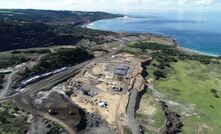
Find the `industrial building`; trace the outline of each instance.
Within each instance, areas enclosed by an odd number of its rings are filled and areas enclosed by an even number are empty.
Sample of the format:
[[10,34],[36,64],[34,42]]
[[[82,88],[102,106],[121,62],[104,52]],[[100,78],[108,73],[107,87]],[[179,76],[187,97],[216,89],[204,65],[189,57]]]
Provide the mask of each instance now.
[[126,76],[129,68],[129,66],[124,65],[120,65],[116,67],[115,66],[114,73],[116,75]]

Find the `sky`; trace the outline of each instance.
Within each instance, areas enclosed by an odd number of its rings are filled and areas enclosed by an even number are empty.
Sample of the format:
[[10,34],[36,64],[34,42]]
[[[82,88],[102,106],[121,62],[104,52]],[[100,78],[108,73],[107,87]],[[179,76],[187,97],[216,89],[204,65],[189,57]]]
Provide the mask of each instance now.
[[98,11],[121,12],[144,12],[150,10],[204,10],[221,10],[221,0],[0,0],[0,8],[14,8],[19,9],[17,8],[28,9],[42,9],[63,10],[69,10],[94,11]]

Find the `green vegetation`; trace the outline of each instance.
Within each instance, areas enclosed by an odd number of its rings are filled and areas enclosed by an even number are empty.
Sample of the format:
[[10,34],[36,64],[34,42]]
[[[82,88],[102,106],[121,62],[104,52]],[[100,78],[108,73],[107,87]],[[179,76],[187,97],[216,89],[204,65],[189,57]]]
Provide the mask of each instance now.
[[27,119],[27,114],[24,113],[20,110],[16,108],[14,109],[10,108],[12,107],[12,104],[9,102],[5,102],[1,104],[0,109],[0,132],[3,134],[9,134],[24,133],[24,130],[28,129],[29,124],[24,121]]
[[44,23],[27,23],[23,24],[15,23],[17,24],[12,24],[5,22],[1,22],[0,20],[0,36],[1,46],[0,51],[29,48],[38,47],[42,47],[54,45],[65,45],[69,44],[74,45],[82,39],[82,37],[75,35],[60,34],[55,32],[55,27],[43,24]]
[[212,89],[210,90],[214,97],[216,98],[220,98],[219,94],[218,96],[218,91],[214,89]]
[[51,51],[48,49],[28,49],[26,50],[17,50],[10,52],[13,54],[22,54],[20,53],[29,54],[35,54],[33,53],[41,54],[48,53]]
[[85,40],[86,39],[92,42],[94,42],[98,44],[101,44],[109,42],[109,40],[106,40],[106,39],[102,37],[104,36],[117,34],[112,32],[107,31],[103,31],[90,29],[86,28],[78,27],[76,27],[72,25],[67,25],[65,26],[60,26],[56,28],[56,30],[57,34],[61,34],[68,35],[76,36],[76,34],[79,38],[80,37]]
[[94,56],[87,51],[82,48],[59,48],[61,49],[57,49],[56,52],[52,52],[48,53],[42,57],[39,63],[35,69],[35,70],[45,72],[50,71],[63,67],[70,66],[81,63],[82,62],[90,59],[94,57]]
[[182,51],[180,51],[174,46],[170,46],[156,43],[140,42],[138,43],[133,43],[129,44],[129,48],[130,47],[138,48],[141,49],[143,53],[144,52],[148,50],[151,50],[150,55],[156,60],[162,64],[160,65],[170,66],[167,64],[173,63],[171,62],[175,62],[178,60],[194,60],[198,61],[203,64],[217,63],[217,61],[213,61],[212,59],[220,59],[219,57],[215,57],[203,55],[194,55],[188,54]]
[[163,111],[160,108],[160,104],[155,100],[151,91],[152,90],[148,90],[147,93],[142,96],[142,99],[140,105],[141,105],[140,107],[141,109],[136,113],[136,117],[137,117],[141,125],[144,132],[144,134],[154,134],[159,132],[160,128],[161,128],[165,125],[164,124],[165,119]]
[[96,36],[94,37],[99,36],[112,35],[116,34],[115,33],[107,31],[94,30],[86,28],[78,27],[76,27],[72,25],[66,25],[65,27],[61,26],[57,28],[57,32],[58,30],[59,32],[68,34],[72,35],[76,35],[89,37]]
[[49,134],[60,134],[64,132],[63,128],[62,128],[57,124],[53,123],[52,128],[50,128],[50,130],[46,133]]
[[0,60],[1,58],[0,63],[0,68],[4,68],[14,65],[22,63],[28,60],[28,58],[26,58],[24,54],[13,54],[6,52],[4,53],[0,53]]
[[106,13],[98,12],[82,12],[60,11],[36,10],[0,10],[0,36],[1,46],[0,51],[29,48],[38,47],[43,47],[55,45],[75,45],[81,41],[87,39],[94,42],[102,43],[108,40],[98,37],[104,35],[112,34],[114,33],[95,30],[85,29],[87,28],[78,27],[76,26],[81,26],[84,24],[97,20],[117,17],[120,15],[115,15]]
[[131,43],[130,42],[129,47],[137,49],[140,49],[141,53],[145,55],[147,55],[153,58],[154,62],[153,60],[152,65],[155,69],[156,70],[151,73],[156,77],[154,78],[158,80],[161,78],[166,78],[167,73],[168,73],[171,68],[171,64],[174,63],[175,63],[180,60],[191,60],[198,61],[203,64],[208,64],[212,63],[216,64],[220,64],[219,57],[215,57],[202,55],[194,55],[188,54],[184,52],[179,50],[174,46],[165,45],[161,44],[145,42],[134,42],[136,43]]
[[132,133],[129,128],[125,127],[123,128],[124,134],[132,134]]
[[[80,47],[75,47],[77,48],[53,48],[53,52],[49,49],[41,49],[43,48],[36,49],[16,50],[12,51],[2,52],[0,54],[1,61],[0,59],[0,68],[4,68],[16,65],[25,62],[29,60],[35,60],[35,62],[38,58],[38,64],[36,65],[32,68],[28,68],[28,67],[18,73],[19,76],[17,77],[16,82],[14,85],[16,87],[20,82],[22,80],[25,78],[41,73],[45,73],[57,69],[64,67],[75,65],[85,61],[88,60],[92,59],[94,57],[91,53],[84,49]],[[4,82],[2,77],[0,77],[0,90],[3,86],[3,82]],[[51,88],[53,86],[58,83],[56,82],[50,85],[49,85],[47,89]],[[67,76],[65,80],[71,76]]]
[[1,22],[0,20],[0,36],[1,46],[0,51],[12,50],[17,49],[21,49],[37,47],[44,47],[56,45],[75,45],[84,39],[84,40],[89,39],[87,40],[92,41],[98,43],[102,43],[107,41],[106,39],[102,38],[101,39],[98,35],[103,36],[101,35],[114,34],[110,32],[103,32],[95,30],[85,29],[87,28],[76,27],[72,25],[52,26],[41,23],[27,23],[23,24],[15,23],[17,24],[12,24],[5,22]]
[[183,104],[189,105],[193,105],[194,110],[191,112],[198,114],[196,115],[186,116],[184,113],[182,120],[184,124],[183,129],[184,133],[196,133],[199,131],[203,131],[200,133],[219,133],[221,130],[221,114],[219,109],[221,106],[221,99],[217,96],[221,96],[221,72],[220,70],[221,64],[213,64],[205,65],[196,61],[192,61],[188,60],[189,61],[181,61],[172,64],[174,71],[168,74],[166,79],[160,80],[155,82],[155,88],[159,90],[162,93],[169,97],[169,99]]
[[120,15],[115,15],[107,13],[101,12],[93,12],[67,11],[61,11],[41,10],[36,10],[30,9],[26,10],[24,9],[1,9],[0,12],[0,18],[9,22],[19,22],[28,23],[32,22],[39,23],[43,23],[49,25],[63,25],[72,24],[76,26],[102,19],[107,19],[122,16]]
[[27,61],[31,59],[40,55],[41,54],[49,53],[51,51],[48,49],[29,49],[25,50],[18,50],[3,52],[0,53],[0,68],[4,68],[19,64]]
[[154,36],[150,36],[149,39],[146,40],[147,42],[152,43],[156,43],[165,45],[172,46],[176,45],[176,42],[172,39],[169,37],[164,37]]
[[[221,114],[219,109],[221,106],[221,101],[220,97],[221,93],[221,73],[220,68],[221,66],[220,57],[214,57],[202,55],[193,54],[189,54],[177,49],[175,46],[170,46],[162,44],[153,43],[147,42],[128,43],[130,44],[126,51],[135,54],[141,54],[153,58],[152,62],[147,67],[148,74],[147,79],[151,81],[151,80],[155,79],[151,84],[155,90],[159,91],[164,96],[166,100],[170,100],[177,105],[169,104],[171,108],[183,117],[181,119],[184,125],[182,129],[184,134],[195,133],[219,133],[221,130],[221,120],[220,122]],[[147,117],[143,114],[140,115],[138,115],[139,119],[142,124],[145,124],[144,120],[153,119],[154,121],[164,119],[160,116],[153,118],[151,116]],[[155,133],[157,132],[152,132],[154,129],[144,125],[144,131],[150,133]],[[148,100],[148,98],[144,98],[144,100]],[[151,123],[145,123],[149,125]]]
[[5,76],[1,74],[0,75],[0,89],[4,88],[3,87],[4,79]]

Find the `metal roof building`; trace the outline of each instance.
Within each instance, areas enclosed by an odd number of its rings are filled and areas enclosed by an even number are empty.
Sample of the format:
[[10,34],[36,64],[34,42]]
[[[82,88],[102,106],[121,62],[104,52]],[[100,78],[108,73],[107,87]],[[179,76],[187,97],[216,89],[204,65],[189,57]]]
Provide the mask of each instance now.
[[129,68],[129,66],[125,65],[120,65],[115,68],[117,70],[128,70]]
[[127,74],[127,70],[119,70],[115,69],[114,74],[119,75],[126,75]]

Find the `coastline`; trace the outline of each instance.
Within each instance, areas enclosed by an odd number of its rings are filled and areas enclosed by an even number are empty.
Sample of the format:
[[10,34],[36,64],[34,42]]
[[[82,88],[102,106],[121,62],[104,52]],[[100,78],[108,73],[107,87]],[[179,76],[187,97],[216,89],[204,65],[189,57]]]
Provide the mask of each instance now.
[[184,47],[180,45],[177,45],[177,49],[185,52],[191,54],[199,55],[210,56],[214,57],[218,57],[221,55],[218,55],[207,53],[202,52],[194,50],[187,48]]
[[[134,33],[136,34],[151,35],[158,37],[165,37],[169,38],[174,41],[175,45],[175,46],[177,49],[189,54],[201,55],[215,57],[219,57],[220,55],[213,54],[202,52],[188,48],[184,47],[180,44],[177,43],[176,39],[168,35],[163,35],[151,33]],[[93,28],[93,26],[97,21],[93,21],[95,22],[91,22],[83,25],[82,27],[90,29],[99,30],[100,30],[102,29],[97,29]],[[125,15],[122,17],[115,17],[118,18],[124,18],[129,16]],[[101,30],[103,31],[105,31],[105,30]],[[102,19],[105,20],[107,19]],[[114,32],[116,31],[111,31]],[[97,20],[99,21],[101,20]],[[118,31],[117,33],[119,33]]]
[[88,26],[93,26],[96,21],[92,22],[82,25],[83,28],[94,29]]
[[[121,16],[123,17],[118,17],[106,19],[97,20],[97,21],[89,22],[83,25],[82,26],[82,27],[90,29],[98,30],[100,29],[95,29],[89,26],[93,26],[95,22],[96,23],[98,21],[105,20],[107,20],[119,18],[124,18],[129,16],[125,15]],[[106,30],[101,30],[104,31]],[[113,30],[112,32],[114,32]]]

